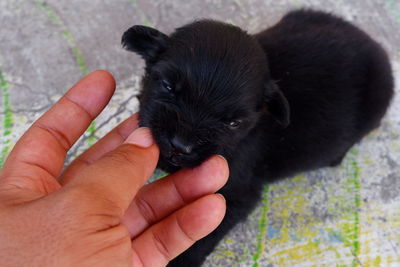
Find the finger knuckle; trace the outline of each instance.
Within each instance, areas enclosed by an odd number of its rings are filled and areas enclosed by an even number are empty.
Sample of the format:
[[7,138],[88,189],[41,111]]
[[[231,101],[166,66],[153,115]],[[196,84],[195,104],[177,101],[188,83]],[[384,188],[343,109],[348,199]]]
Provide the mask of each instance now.
[[174,256],[168,248],[168,246],[160,234],[154,230],[152,235],[154,244],[157,250],[161,255],[167,262],[174,258]]
[[189,243],[194,243],[198,240],[192,236],[188,231],[189,230],[185,229],[184,224],[181,220],[181,218],[182,217],[178,216],[176,218],[176,223],[178,227],[178,228],[182,234]]
[[115,202],[98,194],[95,189],[85,185],[80,186],[72,187],[67,190],[64,196],[61,197],[58,205],[59,209],[67,212],[71,218],[77,218],[80,220],[84,220],[87,222],[92,221],[100,221],[108,225],[112,226],[118,224],[119,220],[119,207],[115,203]]
[[67,135],[58,129],[56,128],[54,128],[49,125],[43,124],[39,122],[36,122],[32,127],[39,129],[41,131],[47,132],[49,134],[55,139],[60,147],[67,151],[72,146],[72,142],[69,139]]
[[138,158],[135,153],[132,152],[128,147],[122,146],[120,148],[116,150],[111,153],[108,154],[104,157],[107,158],[109,160],[113,161],[118,164],[122,164],[137,165],[138,163]]
[[148,224],[151,224],[156,221],[156,213],[151,204],[142,197],[139,196],[135,201],[138,208],[140,214],[141,214]]

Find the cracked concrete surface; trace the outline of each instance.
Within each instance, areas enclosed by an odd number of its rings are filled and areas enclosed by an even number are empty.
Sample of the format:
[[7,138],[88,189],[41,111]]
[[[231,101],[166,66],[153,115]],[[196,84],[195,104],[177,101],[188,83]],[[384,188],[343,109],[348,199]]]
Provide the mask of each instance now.
[[396,0],[285,0],[281,1],[251,0],[162,1],[118,0],[113,1],[95,0],[50,0],[45,2],[25,0],[1,0],[0,5],[0,63],[0,121],[1,125],[0,164],[16,141],[35,119],[45,111],[75,82],[90,70],[106,69],[112,72],[117,80],[117,91],[107,108],[69,153],[68,162],[122,120],[137,110],[137,101],[135,97],[139,89],[143,63],[139,57],[122,49],[120,43],[121,34],[129,27],[135,24],[151,25],[167,32],[197,18],[212,18],[233,23],[251,32],[256,32],[275,23],[286,11],[299,7],[311,7],[336,13],[353,22],[370,34],[386,48],[392,61],[398,92],[390,110],[380,128],[372,133],[352,149],[340,166],[302,174],[265,187],[263,200],[246,221],[236,227],[220,244],[213,254],[209,256],[205,266],[400,266],[400,138],[400,101],[399,97],[400,69],[400,2]]

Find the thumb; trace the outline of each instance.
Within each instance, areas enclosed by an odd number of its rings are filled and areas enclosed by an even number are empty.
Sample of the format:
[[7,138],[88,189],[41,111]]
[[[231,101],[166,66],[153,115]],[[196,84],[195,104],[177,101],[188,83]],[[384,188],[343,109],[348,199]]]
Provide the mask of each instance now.
[[116,149],[106,154],[81,172],[78,177],[66,185],[63,189],[73,188],[77,188],[84,191],[85,196],[91,196],[85,199],[97,199],[112,203],[114,208],[117,207],[120,216],[122,216],[138,191],[151,176],[156,167],[159,155],[159,150],[153,139],[149,129],[147,128],[139,128],[130,134],[124,143]]

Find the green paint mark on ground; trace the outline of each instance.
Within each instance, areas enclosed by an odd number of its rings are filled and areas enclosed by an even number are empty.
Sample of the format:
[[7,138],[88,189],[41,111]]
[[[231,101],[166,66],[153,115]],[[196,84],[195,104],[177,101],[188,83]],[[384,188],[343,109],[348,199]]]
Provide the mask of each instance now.
[[382,261],[381,256],[377,256],[374,260],[373,262],[373,266],[381,266]]
[[235,252],[230,250],[220,249],[219,251],[223,256],[227,258],[230,258],[234,259],[235,257]]
[[[74,56],[75,60],[81,71],[82,75],[86,75],[90,72],[86,64],[82,53],[78,48],[71,32],[67,29],[65,25],[61,19],[57,14],[54,9],[53,9],[46,4],[46,2],[40,1],[35,1],[36,5],[43,9],[46,14],[51,21],[60,26],[63,31],[63,35],[67,42]],[[89,146],[93,145],[96,140],[95,134],[96,130],[96,125],[94,121],[93,121],[88,128],[87,131],[88,136],[86,140]]]
[[[143,19],[142,22],[144,26],[151,27],[155,27],[155,24],[151,22],[146,14],[142,12]],[[138,3],[137,0],[129,0],[129,2],[131,6],[131,7],[136,8],[138,7]]]
[[[150,27],[155,27],[155,24],[151,22],[149,18],[146,14],[142,12],[141,14],[143,18],[142,20],[142,24],[145,26]],[[131,6],[131,7],[136,8],[138,7],[138,3],[137,0],[129,0],[129,2]]]
[[151,183],[162,178],[163,178],[169,174],[165,172],[160,169],[157,168],[154,172],[153,174],[148,181],[148,183]]
[[147,16],[145,16],[143,20],[143,25],[149,27],[154,27],[155,25],[149,20]]
[[93,145],[96,141],[96,137],[94,135],[96,131],[96,126],[95,121],[92,121],[87,130],[87,133],[90,135],[87,137],[87,141],[89,146]]
[[59,26],[63,29],[63,35],[71,49],[75,59],[83,75],[85,75],[89,73],[88,68],[85,63],[84,57],[83,56],[80,50],[77,48],[75,40],[73,37],[72,33],[68,30],[63,22],[56,12],[44,2],[40,1],[35,1],[36,5],[42,8],[47,15],[50,20]]
[[137,7],[137,1],[135,0],[129,0],[130,5],[134,8]]
[[259,232],[257,236],[257,244],[256,251],[253,256],[253,260],[254,262],[253,267],[258,267],[260,266],[259,261],[260,260],[265,248],[266,239],[268,223],[269,201],[269,185],[266,185],[263,190],[262,203],[262,208],[260,217],[258,223],[258,228]]
[[243,3],[242,0],[234,0],[234,1],[238,6],[240,9],[244,9],[245,8]]
[[59,25],[63,25],[62,21],[61,20],[58,16],[54,11],[54,10],[49,7],[48,7],[46,3],[42,1],[35,1],[36,5],[42,8],[46,13],[51,21],[52,21]]
[[361,264],[358,257],[360,250],[359,236],[360,234],[360,227],[359,214],[361,206],[361,188],[360,173],[360,169],[357,162],[358,152],[354,147],[350,152],[348,158],[348,163],[346,167],[347,180],[346,181],[346,186],[349,193],[353,194],[354,198],[354,208],[351,212],[350,223],[343,225],[343,231],[345,235],[345,244],[350,247],[352,253],[354,257],[352,264],[352,266],[357,266]]
[[3,72],[2,72],[0,68],[0,91],[2,95],[3,115],[4,114],[2,126],[2,143],[3,147],[1,151],[0,158],[0,167],[2,167],[7,157],[11,147],[10,143],[11,141],[10,136],[12,132],[13,122],[13,115],[11,105],[9,99],[9,83],[5,79]]
[[394,18],[398,21],[400,21],[400,5],[398,0],[387,0],[386,5],[386,7],[390,14],[392,14]]
[[229,19],[225,21],[225,23],[235,26],[236,26],[235,22],[233,20]]
[[359,238],[360,230],[359,214],[361,206],[361,183],[359,175],[360,175],[360,170],[357,163],[357,158],[358,154],[357,150],[353,149],[352,153],[355,157],[351,157],[351,161],[352,179],[354,187],[354,198],[356,209],[354,212],[354,233],[353,246],[355,258],[353,262],[353,266],[356,266],[358,262],[357,256],[358,257],[360,250]]

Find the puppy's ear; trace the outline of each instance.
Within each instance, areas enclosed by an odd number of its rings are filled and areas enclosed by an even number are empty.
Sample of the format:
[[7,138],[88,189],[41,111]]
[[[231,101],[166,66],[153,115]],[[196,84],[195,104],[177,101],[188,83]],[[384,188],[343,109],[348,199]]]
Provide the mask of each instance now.
[[289,104],[286,98],[278,87],[275,83],[271,81],[265,84],[264,99],[264,103],[266,104],[268,111],[272,116],[281,126],[285,128],[289,125],[290,121],[290,109]]
[[135,52],[143,57],[147,62],[151,62],[155,61],[160,54],[165,51],[167,44],[168,36],[161,32],[155,29],[146,26],[136,25],[127,30],[122,37],[121,43],[123,47],[129,51]]

